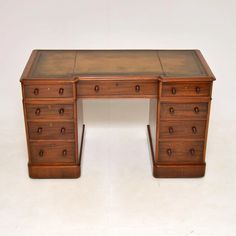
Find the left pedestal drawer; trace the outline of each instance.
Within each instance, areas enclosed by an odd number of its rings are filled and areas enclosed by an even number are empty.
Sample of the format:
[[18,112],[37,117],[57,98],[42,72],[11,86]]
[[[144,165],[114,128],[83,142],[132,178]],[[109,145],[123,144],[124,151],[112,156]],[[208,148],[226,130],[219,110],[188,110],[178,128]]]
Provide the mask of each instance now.
[[74,110],[73,104],[39,104],[33,103],[35,104],[26,104],[26,115],[28,120],[73,120],[74,116]]
[[73,89],[72,85],[68,84],[54,85],[48,84],[50,85],[24,85],[23,92],[24,97],[27,98],[35,98],[33,99],[42,98],[68,98],[73,97]]
[[44,164],[51,163],[49,164],[68,163],[75,163],[75,147],[74,142],[49,142],[51,143],[45,142],[31,142],[29,146],[29,150],[30,154],[31,162],[35,164],[39,164],[39,163]]
[[32,140],[74,140],[75,136],[74,127],[74,122],[28,122],[29,134],[29,139]]

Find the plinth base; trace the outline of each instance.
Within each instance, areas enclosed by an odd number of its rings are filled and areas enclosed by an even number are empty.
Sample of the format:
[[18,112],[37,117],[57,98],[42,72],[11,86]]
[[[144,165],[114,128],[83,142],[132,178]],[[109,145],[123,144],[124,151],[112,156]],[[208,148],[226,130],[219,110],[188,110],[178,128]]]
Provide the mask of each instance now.
[[74,178],[79,178],[80,176],[80,165],[62,166],[52,166],[34,165],[28,165],[29,169],[29,176],[32,178]]

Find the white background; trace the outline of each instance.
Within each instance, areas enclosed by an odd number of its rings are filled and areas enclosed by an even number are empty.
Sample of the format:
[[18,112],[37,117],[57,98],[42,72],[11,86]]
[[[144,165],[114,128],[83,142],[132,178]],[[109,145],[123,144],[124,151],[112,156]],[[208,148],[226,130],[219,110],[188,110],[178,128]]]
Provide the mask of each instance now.
[[[0,62],[1,70],[0,105],[0,235],[141,235],[225,235],[230,236],[236,234],[236,189],[235,120],[236,116],[235,101],[236,80],[235,76],[236,32],[236,1],[218,0],[174,0],[170,1],[150,0],[100,0],[48,1],[24,0],[0,0]],[[21,89],[19,79],[32,49],[81,49],[187,49],[196,48],[201,50],[218,80],[214,84],[207,153],[207,170],[205,178],[195,179],[156,179],[152,177],[146,133],[146,125],[148,121],[148,100],[88,100],[84,102],[86,133],[83,157],[82,178],[72,180],[32,180],[27,175],[27,153],[23,117]]]

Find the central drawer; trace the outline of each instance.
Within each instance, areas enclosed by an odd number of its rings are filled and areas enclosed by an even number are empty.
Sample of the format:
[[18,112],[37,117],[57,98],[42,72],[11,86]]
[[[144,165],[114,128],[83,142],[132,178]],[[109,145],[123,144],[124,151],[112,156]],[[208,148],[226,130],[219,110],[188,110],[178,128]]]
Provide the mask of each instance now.
[[110,96],[117,97],[115,96],[124,97],[157,97],[158,93],[158,82],[156,81],[138,82],[140,81],[101,81],[97,80],[95,81],[80,81],[77,85],[77,96],[80,97],[106,97]]
[[72,122],[28,122],[29,134],[29,138],[32,140],[73,140],[74,138],[74,123]]

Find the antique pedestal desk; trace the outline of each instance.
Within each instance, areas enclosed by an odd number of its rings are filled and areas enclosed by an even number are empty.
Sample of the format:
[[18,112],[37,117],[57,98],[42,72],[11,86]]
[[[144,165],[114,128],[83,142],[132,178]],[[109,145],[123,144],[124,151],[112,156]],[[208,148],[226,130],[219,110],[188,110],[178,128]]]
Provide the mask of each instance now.
[[202,177],[205,173],[205,161],[206,145],[210,108],[212,89],[212,83],[215,78],[199,50],[34,50],[31,55],[22,75],[21,79],[25,122],[29,160],[28,165],[30,178],[76,178],[80,176],[83,141],[85,126],[83,122],[83,111],[82,100],[89,98],[141,98],[150,99],[149,125],[147,127],[154,177]]

